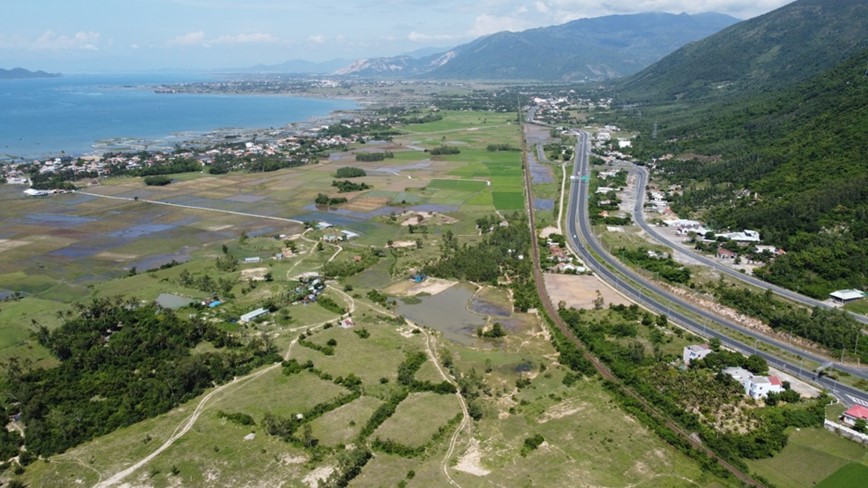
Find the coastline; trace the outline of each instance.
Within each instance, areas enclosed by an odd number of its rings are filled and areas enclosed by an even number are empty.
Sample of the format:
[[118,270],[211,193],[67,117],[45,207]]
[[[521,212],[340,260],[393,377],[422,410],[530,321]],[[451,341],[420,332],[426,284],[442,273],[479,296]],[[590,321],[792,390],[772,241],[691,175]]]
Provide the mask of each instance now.
[[[142,137],[119,135],[125,132],[154,132],[152,122],[151,127],[124,129],[123,121],[116,129],[118,136],[102,137],[97,133],[89,140],[81,134],[71,135],[65,132],[47,132],[55,134],[63,133],[69,141],[46,142],[46,149],[23,146],[17,147],[10,140],[4,148],[0,148],[0,164],[18,163],[60,157],[86,157],[101,156],[108,152],[171,151],[179,147],[193,148],[230,142],[245,142],[253,139],[264,140],[312,133],[319,126],[331,124],[344,118],[355,117],[357,113],[370,105],[371,101],[357,97],[315,93],[260,93],[255,96],[272,97],[277,96],[315,102],[352,102],[352,107],[321,107],[329,112],[306,117],[305,111],[314,113],[317,108],[301,107],[298,115],[293,114],[291,107],[279,126],[274,121],[274,113],[265,115],[260,125],[248,115],[242,125],[230,125],[203,130],[193,129],[174,130],[176,126],[159,135]],[[144,83],[137,85],[107,83],[102,87],[130,89],[154,93],[155,83]],[[223,95],[227,97],[253,97],[252,93],[227,93],[202,94],[207,95]],[[192,120],[191,126],[202,126],[201,120]],[[244,112],[237,101],[233,108],[237,111]],[[37,141],[34,145],[38,146],[44,143]],[[106,133],[105,128],[101,128],[102,135]]]

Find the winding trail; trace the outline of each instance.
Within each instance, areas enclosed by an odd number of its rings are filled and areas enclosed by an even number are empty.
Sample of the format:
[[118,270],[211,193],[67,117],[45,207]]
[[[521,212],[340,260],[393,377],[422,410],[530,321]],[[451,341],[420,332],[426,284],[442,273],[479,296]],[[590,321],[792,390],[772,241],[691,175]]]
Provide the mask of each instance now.
[[463,418],[451,437],[449,446],[441,464],[442,471],[451,485],[460,488],[461,485],[454,480],[449,472],[449,460],[453,455],[460,435],[469,424],[469,413],[466,402],[461,394],[460,389],[456,381],[449,376],[442,368],[436,354],[436,350],[432,346],[432,337],[425,329],[417,326],[426,337],[426,351],[435,366],[443,379],[456,387],[456,395],[459,401],[462,411]]
[[[210,406],[209,402],[215,397],[235,387],[237,389],[250,382],[281,366],[281,363],[275,363],[263,369],[240,378],[235,378],[230,382],[216,388],[200,400],[192,414],[176,427],[172,434],[165,442],[152,452],[127,468],[96,484],[93,488],[107,488],[116,485],[135,472],[143,467],[174,444],[179,439],[191,430],[203,412]],[[310,326],[301,326],[286,330],[292,332],[304,329],[316,329],[325,325],[329,320]],[[289,359],[293,347],[298,341],[298,337],[291,341],[283,357],[284,361]],[[354,308],[354,302],[351,300],[351,308]]]
[[78,190],[76,193],[100,198],[141,203],[147,203],[187,209],[207,211],[241,216],[259,218],[299,224],[304,224],[303,222],[295,219],[256,214],[235,211],[188,205],[178,204],[156,200],[138,199],[134,197],[121,197],[83,191]]

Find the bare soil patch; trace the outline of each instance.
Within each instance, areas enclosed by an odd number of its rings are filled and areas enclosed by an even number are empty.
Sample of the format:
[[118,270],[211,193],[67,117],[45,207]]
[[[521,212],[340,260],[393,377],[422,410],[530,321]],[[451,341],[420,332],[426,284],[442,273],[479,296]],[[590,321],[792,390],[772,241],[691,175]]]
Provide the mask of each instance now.
[[558,227],[549,226],[544,228],[540,231],[539,236],[542,238],[547,238],[550,236],[554,234],[558,234],[559,232]]
[[458,282],[435,278],[429,278],[419,284],[409,280],[402,281],[391,285],[383,290],[386,294],[400,296],[414,296],[423,293],[434,295],[439,294],[457,283]]
[[245,269],[241,271],[241,280],[246,281],[264,281],[265,277],[268,272],[269,268],[265,267],[261,267],[259,268]]
[[605,306],[612,304],[619,304],[630,305],[629,301],[594,277],[590,276],[558,274],[545,273],[544,276],[545,286],[553,303],[556,307],[560,301],[564,301],[567,307],[582,308],[594,308],[594,301],[597,297],[598,292],[602,296]]
[[472,439],[467,451],[464,453],[455,466],[455,469],[475,476],[486,476],[492,472],[484,468],[481,463],[482,457],[482,453],[479,447],[479,443],[476,439]]
[[539,423],[545,423],[549,421],[563,418],[581,412],[589,405],[583,402],[570,401],[566,401],[555,405],[548,409],[538,420]]
[[401,214],[400,218],[404,218],[401,224],[403,226],[426,224],[424,225],[445,225],[457,223],[458,219],[440,213],[420,211],[415,212],[406,212]]

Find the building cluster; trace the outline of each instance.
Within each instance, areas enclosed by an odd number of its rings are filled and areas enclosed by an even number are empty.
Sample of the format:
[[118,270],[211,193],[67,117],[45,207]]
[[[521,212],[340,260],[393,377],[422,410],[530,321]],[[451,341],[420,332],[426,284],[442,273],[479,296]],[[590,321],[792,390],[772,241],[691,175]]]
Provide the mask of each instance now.
[[[763,399],[767,397],[769,393],[780,393],[784,391],[783,382],[776,376],[766,376],[756,375],[745,369],[740,367],[727,367],[722,372],[732,378],[744,388],[744,394],[754,399]],[[713,352],[709,345],[705,344],[696,344],[684,347],[682,359],[685,365],[689,366],[692,362],[701,360]]]
[[67,156],[39,159],[0,165],[0,181],[9,184],[30,186],[36,175],[44,176],[57,175],[68,181],[78,182],[110,176],[160,174],[155,168],[183,162],[196,161],[204,171],[211,166],[220,163],[233,170],[254,169],[257,159],[290,159],[300,164],[310,163],[317,153],[332,150],[343,150],[350,144],[366,137],[353,137],[341,133],[361,131],[370,124],[380,122],[364,118],[340,121],[338,131],[332,126],[327,125],[305,129],[292,134],[282,131],[273,131],[261,138],[257,135],[251,136],[252,140],[206,144],[190,142],[190,147],[164,151],[109,152],[102,155],[91,155],[74,158]]
[[550,254],[549,258],[550,264],[548,268],[549,272],[565,274],[578,274],[585,273],[587,270],[577,259],[558,243],[552,240],[547,240],[547,244]]

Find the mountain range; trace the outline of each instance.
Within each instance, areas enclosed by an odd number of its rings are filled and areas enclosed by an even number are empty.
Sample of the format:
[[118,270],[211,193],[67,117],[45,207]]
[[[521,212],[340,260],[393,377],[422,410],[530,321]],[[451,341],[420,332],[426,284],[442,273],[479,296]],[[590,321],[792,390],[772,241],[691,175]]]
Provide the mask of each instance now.
[[628,15],[614,15],[576,20],[565,24],[516,32],[505,31],[486,36],[448,50],[422,56],[411,53],[405,55],[357,60],[337,70],[336,74],[357,77],[396,77],[407,78],[577,81],[610,79],[635,73],[685,44],[701,39],[737,22],[735,18],[721,14],[711,13],[695,14],[644,13]]
[[618,122],[641,132],[634,144],[636,155],[646,160],[671,154],[656,163],[667,180],[683,185],[683,193],[676,197],[672,207],[683,216],[700,215],[715,228],[758,229],[766,242],[785,249],[787,253],[755,272],[769,281],[821,299],[835,289],[868,287],[868,164],[864,142],[868,121],[868,24],[868,3],[855,0],[798,0],[765,15],[737,24],[707,39],[682,48],[643,71],[616,84],[615,97],[626,120]]
[[10,70],[0,69],[0,80],[19,79],[42,78],[51,78],[60,77],[61,75],[57,73],[48,73],[44,71],[31,71],[21,68],[14,68]]
[[835,66],[868,46],[868,3],[863,0],[801,0],[789,4],[761,16],[738,23],[699,41],[682,47],[651,66],[619,83],[619,97],[623,100],[673,100],[677,98],[694,98],[758,91],[801,81]]

